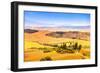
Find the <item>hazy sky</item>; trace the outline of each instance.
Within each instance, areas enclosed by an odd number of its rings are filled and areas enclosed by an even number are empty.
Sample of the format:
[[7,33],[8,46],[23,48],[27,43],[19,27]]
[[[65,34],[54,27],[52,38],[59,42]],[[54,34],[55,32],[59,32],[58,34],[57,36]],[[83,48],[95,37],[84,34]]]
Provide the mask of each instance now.
[[37,26],[46,27],[61,26],[90,26],[90,14],[80,13],[67,13],[53,12],[43,12],[29,11],[24,11],[24,20],[25,26],[35,26],[39,27]]

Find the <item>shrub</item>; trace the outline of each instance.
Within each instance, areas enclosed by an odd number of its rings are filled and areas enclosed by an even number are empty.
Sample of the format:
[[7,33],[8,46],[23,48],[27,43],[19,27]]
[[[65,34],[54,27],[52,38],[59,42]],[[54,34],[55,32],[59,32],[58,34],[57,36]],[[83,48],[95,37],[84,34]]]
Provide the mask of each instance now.
[[52,60],[51,57],[47,57],[40,59],[40,61],[51,61]]
[[45,53],[52,52],[50,50],[46,50],[42,51]]
[[54,44],[53,47],[58,47],[58,45]]

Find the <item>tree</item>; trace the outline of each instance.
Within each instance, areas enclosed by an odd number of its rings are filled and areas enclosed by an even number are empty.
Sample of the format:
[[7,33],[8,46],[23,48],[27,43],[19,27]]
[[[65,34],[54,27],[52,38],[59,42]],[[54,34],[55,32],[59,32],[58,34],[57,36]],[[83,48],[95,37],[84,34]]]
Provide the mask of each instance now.
[[83,45],[79,45],[78,50],[79,52],[81,50],[82,46]]
[[78,45],[77,41],[73,46],[73,49],[76,50],[77,50],[78,46]]

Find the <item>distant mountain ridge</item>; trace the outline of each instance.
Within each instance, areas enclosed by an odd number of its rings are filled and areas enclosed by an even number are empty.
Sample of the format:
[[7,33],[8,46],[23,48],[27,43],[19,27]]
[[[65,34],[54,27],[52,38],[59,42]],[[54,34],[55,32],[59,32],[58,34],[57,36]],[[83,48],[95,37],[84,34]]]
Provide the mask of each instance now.
[[35,28],[62,28],[75,29],[90,29],[90,26],[36,26],[38,27],[34,26],[36,27],[32,26],[27,26],[24,28],[28,29],[26,28],[30,29]]
[[58,26],[61,28],[85,28],[83,29],[87,28],[90,28],[90,26]]

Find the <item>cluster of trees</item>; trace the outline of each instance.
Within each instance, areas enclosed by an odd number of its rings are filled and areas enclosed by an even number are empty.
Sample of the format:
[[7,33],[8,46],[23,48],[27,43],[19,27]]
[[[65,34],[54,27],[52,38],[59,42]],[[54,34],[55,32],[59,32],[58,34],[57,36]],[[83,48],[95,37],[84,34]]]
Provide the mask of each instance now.
[[73,46],[73,49],[76,50],[80,51],[82,47],[82,45],[78,45],[77,41]]
[[54,45],[48,44],[44,44],[47,46],[51,46],[53,48],[44,48],[46,47],[42,48],[39,48],[39,49],[44,51],[44,53],[50,52],[55,50],[56,52],[61,53],[74,53],[75,51],[79,52],[81,50],[82,46],[83,45],[81,45],[77,42],[65,42],[61,43],[59,44],[61,45],[57,44],[52,44]]
[[[75,51],[79,52],[81,50],[82,46],[83,45],[78,44],[78,42],[72,43],[73,42],[69,42],[67,43],[63,43],[60,45],[54,45],[56,48],[57,46],[56,50],[57,52],[62,53],[74,53]],[[67,46],[67,44],[68,44],[68,45]]]
[[[74,53],[75,51],[79,52],[81,50],[82,46],[83,45],[78,44],[78,42],[72,43],[71,41],[69,45],[66,44],[68,43],[63,43],[59,45],[55,44],[57,45],[53,45],[51,46],[55,48],[51,48],[53,52],[54,49],[57,53],[62,53],[60,54],[67,53]],[[41,59],[39,60],[41,61],[51,61],[52,60],[51,57],[45,57]],[[45,52],[43,53],[51,52],[51,50],[47,48],[39,48]]]

